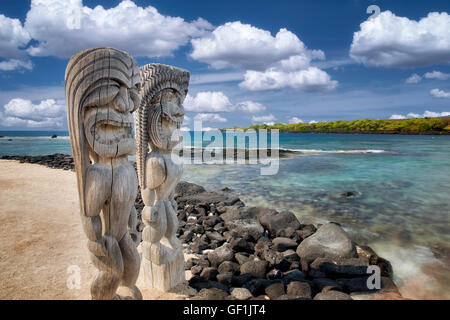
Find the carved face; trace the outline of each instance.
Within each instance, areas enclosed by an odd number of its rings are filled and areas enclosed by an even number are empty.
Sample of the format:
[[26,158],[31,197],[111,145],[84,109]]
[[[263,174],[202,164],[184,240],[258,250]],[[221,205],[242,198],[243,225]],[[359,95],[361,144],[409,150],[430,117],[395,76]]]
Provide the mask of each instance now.
[[158,148],[164,150],[172,150],[178,143],[182,142],[182,136],[179,130],[184,119],[184,108],[182,104],[183,98],[179,92],[173,89],[165,89],[156,94],[152,100],[153,110],[150,114],[150,123],[152,126],[156,126],[156,131],[149,131],[150,141]]
[[[113,158],[119,156],[133,154],[136,150],[136,145],[132,133],[133,118],[132,114],[139,105],[139,100],[138,93],[140,84],[139,77],[135,77],[128,85],[116,79],[100,80],[97,84],[98,88],[93,91],[86,100],[84,112],[84,129],[86,138],[92,150],[101,157]],[[138,72],[137,66],[135,72]]]

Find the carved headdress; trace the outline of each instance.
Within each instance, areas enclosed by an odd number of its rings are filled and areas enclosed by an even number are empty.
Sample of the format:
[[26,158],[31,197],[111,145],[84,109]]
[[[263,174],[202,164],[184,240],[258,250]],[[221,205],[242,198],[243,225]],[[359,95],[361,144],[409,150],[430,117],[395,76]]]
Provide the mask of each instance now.
[[90,163],[89,154],[89,145],[85,135],[84,120],[84,111],[89,107],[100,107],[108,104],[116,97],[119,92],[121,84],[129,88],[133,88],[139,81],[139,70],[136,62],[133,57],[126,52],[112,48],[103,47],[84,50],[74,55],[70,60],[67,66],[65,76],[65,84],[68,126],[69,130],[74,161],[77,177],[78,189],[80,202],[81,214],[85,215],[85,202],[84,187],[86,171]]
[[188,92],[188,88],[190,76],[189,71],[171,66],[156,63],[146,65],[140,68],[141,80],[141,88],[140,95],[141,101],[139,109],[135,114],[137,150],[137,155],[136,160],[139,182],[141,188],[145,188],[145,161],[148,150],[149,139],[156,140],[152,142],[158,146],[160,124],[158,119],[162,116],[163,110],[157,105],[152,103],[152,99],[160,92],[165,89],[172,89],[178,92],[181,97],[181,102],[183,102]]

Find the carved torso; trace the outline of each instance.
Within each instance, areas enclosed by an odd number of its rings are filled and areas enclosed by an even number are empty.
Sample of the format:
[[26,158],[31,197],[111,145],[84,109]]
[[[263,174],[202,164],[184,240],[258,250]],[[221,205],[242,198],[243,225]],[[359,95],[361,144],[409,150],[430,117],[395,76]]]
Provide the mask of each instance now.
[[158,151],[153,151],[148,153],[146,165],[147,165],[146,177],[147,181],[147,187],[150,189],[154,189],[154,201],[161,200],[172,200],[174,190],[181,178],[183,171],[183,166],[173,162],[170,153],[161,153]]
[[86,178],[86,192],[87,216],[93,216],[98,215],[98,211],[102,210],[104,226],[104,233],[109,234],[120,240],[128,229],[128,222],[132,208],[137,195],[137,179],[135,171],[132,165],[127,161],[111,163],[110,164],[96,163],[90,166],[87,171]]

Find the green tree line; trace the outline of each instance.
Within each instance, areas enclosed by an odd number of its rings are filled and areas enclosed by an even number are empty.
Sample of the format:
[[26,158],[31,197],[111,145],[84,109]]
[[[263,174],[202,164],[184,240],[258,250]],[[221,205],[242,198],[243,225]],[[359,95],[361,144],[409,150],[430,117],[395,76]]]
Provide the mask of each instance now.
[[378,133],[421,134],[450,134],[450,117],[448,118],[433,118],[394,120],[374,120],[370,119],[349,121],[343,121],[311,123],[307,123],[285,124],[279,123],[272,125],[263,124],[246,127],[240,127],[234,126],[234,129],[239,129],[243,130],[252,129],[277,129],[281,132],[307,132],[330,133]]

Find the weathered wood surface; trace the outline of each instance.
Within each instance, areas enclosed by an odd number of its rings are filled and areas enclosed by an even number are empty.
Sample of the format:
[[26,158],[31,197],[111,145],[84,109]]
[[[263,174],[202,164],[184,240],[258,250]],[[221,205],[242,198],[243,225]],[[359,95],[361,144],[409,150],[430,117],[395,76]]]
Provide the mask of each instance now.
[[145,206],[142,212],[142,218],[145,225],[142,236],[142,270],[146,285],[162,291],[168,291],[179,284],[185,281],[184,260],[181,243],[176,236],[178,221],[176,213],[177,205],[173,198],[176,185],[182,176],[183,168],[181,161],[177,161],[177,153],[171,151],[183,141],[180,129],[184,116],[183,102],[187,93],[189,81],[189,73],[182,69],[160,64],[150,64],[141,68],[142,88],[140,93],[141,99],[140,107],[135,115],[136,123],[136,139],[138,147],[136,159],[139,181],[142,196]]
[[[134,169],[127,159],[128,155],[133,154],[137,148],[132,133],[133,112],[139,105],[140,73],[136,62],[128,53],[111,48],[94,48],[79,52],[70,59],[66,71],[66,98],[68,122],[78,186],[82,224],[88,240],[88,246],[92,261],[99,271],[91,286],[92,299],[108,299],[125,298],[142,299],[141,293],[135,284],[139,274],[140,262],[137,246],[140,240],[134,203],[137,193],[137,177]],[[120,285],[120,295],[116,294]]]

